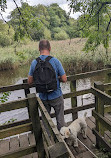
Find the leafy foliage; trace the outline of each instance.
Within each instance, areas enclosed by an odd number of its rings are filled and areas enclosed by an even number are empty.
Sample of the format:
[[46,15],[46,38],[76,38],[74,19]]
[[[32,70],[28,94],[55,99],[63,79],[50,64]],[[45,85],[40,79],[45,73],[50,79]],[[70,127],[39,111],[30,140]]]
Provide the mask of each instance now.
[[7,101],[10,94],[10,92],[6,92],[2,93],[2,96],[0,98],[0,102],[3,103]]
[[13,44],[14,40],[13,38],[14,36],[14,31],[11,25],[9,28],[8,24],[3,23],[2,19],[1,21],[0,19],[0,45],[4,47],[5,46],[7,46]]
[[79,26],[79,31],[81,31],[82,38],[83,37],[88,37],[88,39],[85,46],[84,50],[88,51],[90,50],[94,51],[100,44],[103,44],[106,49],[106,53],[109,46],[109,42],[111,31],[111,25],[110,27],[111,19],[111,1],[109,0],[92,0],[94,1],[88,0],[81,0],[83,1],[78,0],[72,1],[74,0],[67,0],[70,1],[70,7],[73,11],[73,13],[78,12],[78,11],[82,13],[78,20]]
[[0,6],[2,11],[5,11],[5,8],[7,8],[7,1],[5,0],[0,0]]

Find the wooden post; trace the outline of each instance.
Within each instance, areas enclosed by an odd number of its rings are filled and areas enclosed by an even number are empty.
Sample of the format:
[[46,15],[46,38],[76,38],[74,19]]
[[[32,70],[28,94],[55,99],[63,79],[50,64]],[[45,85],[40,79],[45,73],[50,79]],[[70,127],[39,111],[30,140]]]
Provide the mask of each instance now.
[[[30,93],[30,89],[28,88],[29,89],[24,89],[26,99],[28,97],[26,96]],[[24,78],[23,83],[27,83],[27,79],[25,79]]]
[[[110,83],[111,81],[111,73],[106,73],[106,83]],[[111,95],[111,90],[109,90],[105,92],[108,94]]]
[[38,158],[45,158],[45,153],[43,141],[42,134],[42,129],[40,123],[39,113],[38,108],[39,103],[38,102],[35,94],[33,94],[35,93],[31,94],[26,95],[28,96],[29,110],[31,118],[33,130],[35,138],[37,150],[38,156]]
[[[76,92],[76,80],[70,82],[70,86],[71,92]],[[71,98],[71,102],[72,108],[78,107],[77,106],[77,97],[73,97]],[[73,112],[72,115],[72,119],[74,120],[78,118],[78,113],[77,112]]]
[[[27,97],[27,95],[30,94],[30,89],[28,88],[29,89],[24,89],[25,95],[26,99]],[[29,117],[30,119],[29,107],[29,105],[27,106]],[[27,83],[27,79],[25,79],[24,78],[23,83]]]
[[[95,111],[103,116],[104,116],[104,102],[103,98],[97,98],[95,95]],[[98,121],[100,120],[96,120],[96,129],[103,137],[104,135],[104,128],[100,122]],[[94,83],[94,87],[99,89],[99,90],[103,91],[102,82],[98,81]],[[96,146],[99,147],[100,147],[100,143],[97,137],[96,138]]]

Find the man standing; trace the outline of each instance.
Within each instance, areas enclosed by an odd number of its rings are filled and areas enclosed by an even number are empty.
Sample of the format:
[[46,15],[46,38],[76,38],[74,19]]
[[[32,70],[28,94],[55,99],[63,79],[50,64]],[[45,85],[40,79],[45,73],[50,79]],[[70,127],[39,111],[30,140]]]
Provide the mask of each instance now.
[[[60,62],[57,58],[53,57],[52,56],[49,60],[49,62],[53,68],[54,69],[57,83],[57,88],[54,90],[49,92],[45,92],[39,93],[39,96],[48,112],[50,115],[51,109],[51,107],[53,107],[55,111],[56,117],[58,131],[59,130],[61,129],[61,127],[65,126],[64,115],[64,102],[62,93],[60,85],[60,81],[62,82],[66,82],[67,80],[67,78],[64,70],[61,63]],[[39,57],[41,61],[45,61],[50,55],[51,48],[50,44],[48,40],[41,40],[39,43],[39,47],[40,55]],[[31,65],[30,68],[28,79],[28,83],[31,84],[34,82],[35,82],[34,79],[35,68],[36,68],[39,61],[39,60],[34,59],[36,60],[33,60]]]

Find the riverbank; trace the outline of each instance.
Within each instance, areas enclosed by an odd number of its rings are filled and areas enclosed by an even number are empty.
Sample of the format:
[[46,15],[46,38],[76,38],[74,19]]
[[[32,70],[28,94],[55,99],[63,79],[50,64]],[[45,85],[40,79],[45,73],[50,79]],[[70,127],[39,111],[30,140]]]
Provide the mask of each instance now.
[[[106,58],[105,49],[101,46],[94,52],[89,52],[87,53],[83,51],[82,50],[85,44],[86,40],[87,39],[74,38],[76,39],[72,39],[70,44],[69,45],[69,40],[55,41],[51,41],[51,46],[52,48],[51,55],[58,58],[62,63],[67,73],[71,74],[83,72],[88,71],[96,70],[100,69],[105,68],[105,65],[109,65],[111,60],[111,42],[110,44],[108,57],[108,61]],[[0,57],[1,55],[0,62],[0,70],[14,69],[15,68],[21,65],[24,65],[31,62],[32,60],[38,56],[39,56],[38,46],[38,42],[34,42],[32,41],[25,44],[21,44],[19,43],[15,48],[15,45],[9,47],[1,48],[0,49]]]

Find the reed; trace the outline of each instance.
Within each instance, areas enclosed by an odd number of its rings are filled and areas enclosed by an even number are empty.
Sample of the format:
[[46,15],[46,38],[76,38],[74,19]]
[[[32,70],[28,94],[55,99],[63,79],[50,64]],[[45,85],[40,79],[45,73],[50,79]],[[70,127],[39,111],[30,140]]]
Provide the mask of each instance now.
[[[69,40],[54,41],[50,41],[51,45],[51,55],[59,59],[62,63],[66,71],[70,74],[71,74],[88,71],[101,69],[105,67],[105,66],[109,66],[110,68],[111,54],[111,43],[110,43],[108,58],[106,56],[105,49],[101,45],[95,52],[91,52],[85,53],[87,52],[82,51],[86,41],[86,39],[74,38],[76,39]],[[0,70],[11,69],[21,65],[23,65],[27,63],[32,61],[35,58],[39,56],[38,46],[38,42],[30,41],[26,44],[22,44],[20,43],[9,47],[1,48],[0,49]]]

